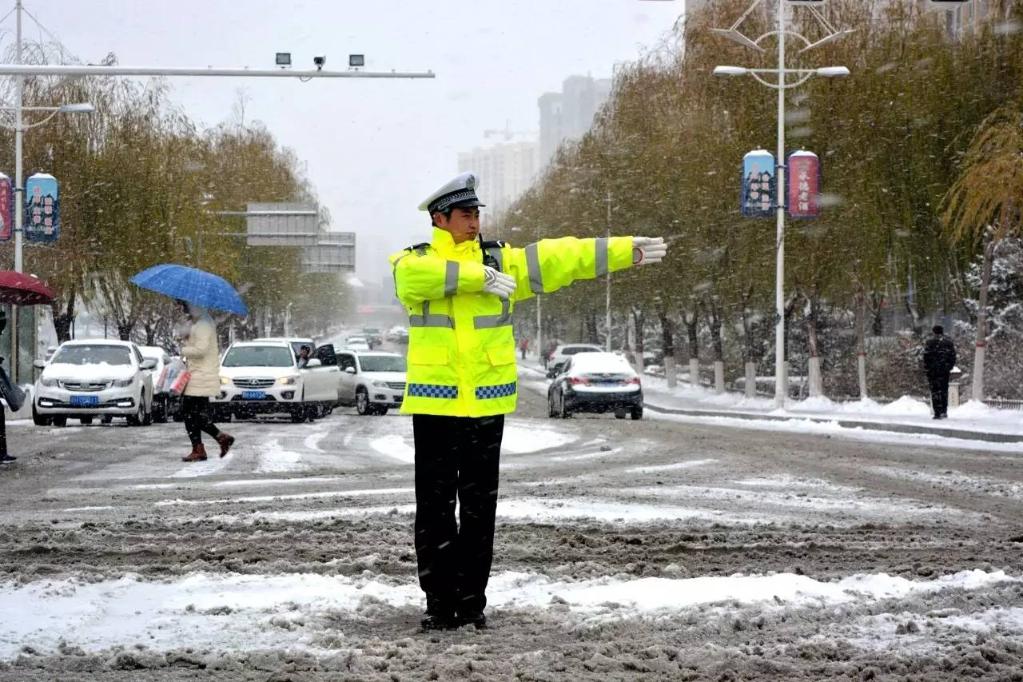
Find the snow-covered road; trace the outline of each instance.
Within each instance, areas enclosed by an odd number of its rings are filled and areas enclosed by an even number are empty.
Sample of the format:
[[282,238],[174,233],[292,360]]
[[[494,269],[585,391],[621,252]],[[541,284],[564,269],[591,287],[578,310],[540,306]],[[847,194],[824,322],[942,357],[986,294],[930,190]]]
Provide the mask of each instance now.
[[683,420],[620,421],[605,417],[548,420],[540,393],[527,391],[506,432],[489,629],[422,636],[415,631],[423,600],[416,584],[411,528],[414,505],[411,423],[399,415],[361,418],[347,412],[310,424],[237,422],[229,427],[239,440],[231,457],[186,466],[178,460],[187,448],[181,425],[42,429],[16,423],[9,431],[20,462],[0,471],[5,507],[0,524],[0,680],[48,680],[72,670],[82,679],[174,680],[199,667],[217,679],[266,679],[285,672],[297,679],[444,679],[474,674],[481,679],[818,679],[1004,677],[1023,667],[1023,458],[1011,452],[886,439],[855,440],[818,433],[752,431]]

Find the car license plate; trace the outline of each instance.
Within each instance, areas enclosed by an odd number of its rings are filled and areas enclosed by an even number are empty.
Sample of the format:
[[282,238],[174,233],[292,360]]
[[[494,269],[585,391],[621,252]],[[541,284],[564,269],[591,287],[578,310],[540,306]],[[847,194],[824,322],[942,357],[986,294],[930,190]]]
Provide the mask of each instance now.
[[94,407],[98,406],[98,397],[93,395],[87,396],[71,396],[70,401],[71,406],[78,407]]
[[242,396],[243,400],[261,400],[266,398],[266,391],[243,391]]

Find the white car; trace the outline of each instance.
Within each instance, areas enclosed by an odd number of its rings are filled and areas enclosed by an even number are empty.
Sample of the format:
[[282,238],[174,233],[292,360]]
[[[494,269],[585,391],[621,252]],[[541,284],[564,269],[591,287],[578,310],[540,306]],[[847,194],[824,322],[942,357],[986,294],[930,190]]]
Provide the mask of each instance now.
[[91,424],[96,416],[108,420],[113,417],[125,417],[130,425],[149,425],[152,421],[153,382],[152,371],[157,364],[154,360],[144,358],[135,343],[115,340],[96,339],[67,341],[60,345],[48,363],[38,362],[34,365],[42,371],[35,387],[33,405],[33,420],[36,425],[45,426],[50,425],[65,426],[68,418],[78,418],[82,424]]
[[370,351],[371,349],[369,342],[365,337],[357,336],[352,337],[348,337],[345,342],[345,350],[360,352]]
[[626,359],[619,354],[603,352],[583,352],[571,356],[549,386],[548,395],[549,416],[553,418],[566,418],[577,412],[592,412],[597,413],[614,412],[616,418],[623,419],[628,413],[634,421],[643,417],[643,397],[641,379]]
[[602,352],[605,350],[599,346],[592,344],[563,344],[556,347],[549,360],[547,366],[547,375],[550,379],[555,376],[570,357],[576,354],[586,352]]
[[319,358],[310,359],[305,367],[299,367],[297,356],[291,344],[287,340],[239,342],[232,344],[224,354],[221,361],[221,393],[210,401],[216,414],[223,417],[250,417],[256,414],[288,414],[295,423],[327,415],[338,401],[339,373],[338,366],[325,366]]
[[340,351],[337,356],[342,375],[340,401],[342,405],[354,405],[360,415],[385,415],[390,408],[401,407],[405,390],[407,365],[405,357],[399,354],[383,352],[358,352]]

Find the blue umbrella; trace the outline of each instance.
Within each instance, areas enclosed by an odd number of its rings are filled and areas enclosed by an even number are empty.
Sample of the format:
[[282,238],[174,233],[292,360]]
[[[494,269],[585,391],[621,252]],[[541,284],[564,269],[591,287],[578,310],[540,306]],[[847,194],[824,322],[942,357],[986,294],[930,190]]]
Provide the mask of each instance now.
[[244,316],[248,315],[248,309],[238,293],[229,283],[219,276],[198,269],[175,264],[162,264],[150,268],[135,275],[130,281],[138,286],[173,298],[182,300],[205,308],[225,311]]

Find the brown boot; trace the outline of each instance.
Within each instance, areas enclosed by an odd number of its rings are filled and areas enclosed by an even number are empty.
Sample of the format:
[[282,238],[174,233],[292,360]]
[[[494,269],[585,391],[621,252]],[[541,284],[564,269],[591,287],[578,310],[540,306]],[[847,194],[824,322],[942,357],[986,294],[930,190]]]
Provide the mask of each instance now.
[[185,462],[191,462],[204,461],[208,458],[203,444],[194,445],[192,452],[181,460]]
[[220,451],[219,455],[222,459],[226,455],[235,441],[235,438],[227,433],[222,432],[217,435],[215,439],[220,446]]

